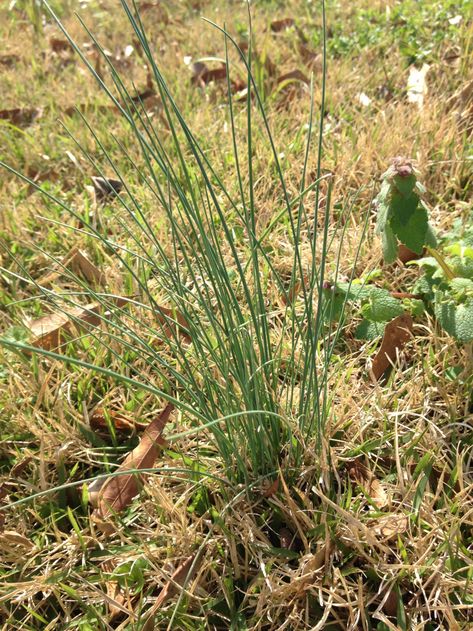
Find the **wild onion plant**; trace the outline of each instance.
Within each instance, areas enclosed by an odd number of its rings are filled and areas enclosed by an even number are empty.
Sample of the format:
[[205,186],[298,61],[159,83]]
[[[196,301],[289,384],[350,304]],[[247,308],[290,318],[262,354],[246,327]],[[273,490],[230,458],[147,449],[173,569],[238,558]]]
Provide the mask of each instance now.
[[[185,120],[167,84],[147,36],[136,6],[121,2],[147,64],[161,104],[166,129],[149,116],[143,103],[129,88],[92,34],[88,32],[109,70],[110,86],[100,77],[57,19],[57,23],[125,121],[133,142],[140,150],[141,160],[134,160],[122,144],[123,163],[113,160],[101,140],[102,132],[85,123],[103,156],[102,166],[84,150],[96,173],[105,178],[111,173],[124,187],[115,201],[123,210],[114,217],[128,245],[119,244],[92,222],[83,224],[82,231],[117,258],[123,271],[132,279],[132,292],[125,306],[117,307],[113,295],[95,290],[81,280],[83,297],[102,304],[99,326],[81,322],[81,332],[101,340],[122,371],[78,359],[76,355],[29,347],[42,355],[93,369],[134,389],[144,389],[160,399],[174,402],[187,429],[169,438],[202,433],[217,451],[228,478],[235,482],[247,482],[279,470],[297,471],[306,445],[313,438],[321,449],[330,400],[328,389],[329,366],[339,331],[327,328],[325,314],[334,307],[322,289],[330,269],[330,281],[336,280],[344,228],[331,224],[330,182],[324,211],[319,217],[325,87],[325,67],[322,79],[317,148],[312,146],[315,109],[312,102],[298,195],[290,196],[274,139],[252,72],[252,36],[244,53],[225,29],[212,25],[222,36],[227,68],[228,121],[232,140],[234,187],[225,184]],[[263,141],[255,126],[261,128],[270,147],[281,206],[266,228],[257,225],[258,203],[255,194],[255,143]],[[268,245],[273,228],[284,224],[292,249],[292,269],[289,279],[278,270],[277,255]],[[246,103],[235,103],[232,94],[230,52],[236,54],[247,76]],[[40,296],[66,313],[77,300],[75,295],[54,293],[38,285]],[[145,204],[138,198],[129,176],[123,174],[123,164],[134,171],[134,180],[154,202]],[[316,180],[307,185],[307,166],[311,151],[318,151]],[[158,238],[155,228],[156,212],[166,216],[167,241]],[[77,218],[77,211],[49,192],[29,182],[56,204]],[[246,143],[239,142],[238,128],[244,120]],[[24,344],[4,341],[12,349],[26,349]],[[307,204],[308,192],[315,191],[315,203]],[[269,297],[276,293],[282,298],[278,305]],[[26,177],[4,165],[28,182]]]

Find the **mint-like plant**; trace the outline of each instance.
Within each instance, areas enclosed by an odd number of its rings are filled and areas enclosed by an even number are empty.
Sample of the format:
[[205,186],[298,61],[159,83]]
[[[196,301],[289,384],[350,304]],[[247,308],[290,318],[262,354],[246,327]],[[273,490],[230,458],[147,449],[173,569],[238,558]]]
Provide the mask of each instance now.
[[326,320],[338,320],[342,317],[346,303],[354,303],[363,319],[354,333],[358,339],[373,339],[383,334],[385,325],[394,318],[407,312],[414,316],[421,315],[426,309],[434,316],[445,331],[461,343],[471,342],[473,338],[473,228],[447,234],[441,241],[441,249],[437,249],[437,239],[429,222],[427,205],[421,200],[426,188],[417,179],[418,172],[410,159],[396,157],[382,177],[381,189],[375,201],[377,212],[376,233],[381,235],[384,261],[391,264],[397,257],[400,243],[417,255],[428,254],[424,258],[409,261],[410,265],[418,265],[424,273],[416,282],[410,293],[400,295],[357,279],[349,283],[325,284],[325,291],[333,294],[332,308]]
[[417,254],[422,254],[425,246],[436,247],[436,240],[433,230],[428,221],[428,210],[420,195],[425,194],[425,189],[417,179],[417,172],[410,160],[397,156],[382,177],[381,189],[375,201],[377,208],[377,216],[376,233],[382,236],[383,257],[386,263],[393,263],[397,257],[399,242]]
[[388,290],[372,284],[367,284],[361,279],[356,279],[350,283],[340,282],[333,284],[326,283],[325,292],[334,294],[332,303],[334,307],[326,320],[338,320],[343,316],[346,302],[357,306],[357,314],[363,317],[355,331],[356,339],[372,340],[383,335],[386,324],[398,316],[407,312],[413,315],[419,315],[423,313],[424,309],[423,301],[409,296],[398,298]]
[[415,284],[413,290],[421,295],[444,330],[460,342],[465,343],[473,341],[473,229],[469,228],[471,233],[467,233],[457,240],[453,234],[446,235],[441,255],[438,251],[431,250],[432,255],[412,262],[422,268],[424,274]]

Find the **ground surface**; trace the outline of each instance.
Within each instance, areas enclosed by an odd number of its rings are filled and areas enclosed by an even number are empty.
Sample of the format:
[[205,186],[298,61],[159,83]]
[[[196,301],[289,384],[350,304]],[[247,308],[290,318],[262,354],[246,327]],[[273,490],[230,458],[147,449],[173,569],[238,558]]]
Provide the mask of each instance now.
[[[111,470],[138,444],[143,426],[126,433],[119,422],[148,424],[165,405],[157,395],[111,379],[109,369],[163,389],[160,376],[130,344],[123,350],[119,340],[77,334],[66,338],[65,354],[105,369],[101,372],[43,357],[0,351],[0,412],[1,448],[0,613],[4,629],[469,629],[473,618],[472,557],[473,538],[471,448],[472,400],[471,348],[456,343],[426,314],[414,322],[414,335],[387,380],[374,384],[366,369],[381,341],[361,342],[355,338],[356,317],[347,319],[329,367],[329,401],[321,449],[317,436],[305,440],[297,470],[259,478],[253,466],[245,483],[226,468],[211,433],[172,437],[194,426],[185,411],[174,412],[166,435],[171,439],[155,460],[160,472],[150,477],[141,495],[115,519],[115,531],[106,534],[91,516],[90,495],[81,481]],[[146,264],[129,255],[129,268],[116,260],[115,249],[90,236],[90,224],[118,247],[133,249],[139,246],[116,198],[99,199],[90,177],[114,172],[88,127],[95,131],[148,219],[158,242],[172,252],[167,219],[135,169],[143,157],[128,127],[50,17],[20,0],[0,9],[0,158],[64,203],[63,207],[5,170],[0,171],[0,330],[7,339],[31,341],[28,324],[54,311],[55,296],[73,296],[76,306],[94,302],[98,294],[137,296],[134,272]],[[329,207],[335,224],[342,207],[345,238],[338,273],[349,278],[379,179],[393,155],[406,155],[416,160],[434,226],[441,233],[470,215],[472,200],[472,159],[473,3],[469,1],[358,2],[327,2],[327,78],[322,173],[332,177],[331,207],[324,182],[317,197],[321,217]],[[248,17],[245,2],[139,2],[153,54],[186,121],[231,195],[238,195],[225,80],[220,71],[225,54],[224,37],[201,16],[225,26],[241,45],[248,41]],[[315,102],[314,144],[306,164],[308,185],[317,178],[317,134],[322,82],[322,17],[320,2],[268,1],[253,2],[254,72],[291,197],[298,195],[310,110],[310,76]],[[161,102],[119,2],[58,2],[53,6],[95,72],[107,82],[110,72],[72,11],[76,10],[105,49],[129,90],[142,95],[150,121],[165,144],[172,140]],[[255,228],[259,235],[270,227],[266,248],[283,279],[290,283],[293,252],[286,222],[275,220],[282,207],[271,148],[258,126],[252,151]],[[395,265],[382,268],[381,247],[370,218],[356,264],[356,277],[381,269],[376,282],[392,291],[405,291],[417,271]],[[237,139],[245,142],[245,75],[238,63],[232,76]],[[274,307],[271,334],[278,338],[280,318],[287,306],[277,287],[267,285],[267,299]],[[152,339],[152,320],[143,314],[122,320]],[[426,70],[426,88],[407,89],[411,67]],[[91,264],[75,262],[71,269],[67,256],[78,247]],[[16,501],[70,482],[77,484],[12,505]],[[317,201],[313,190],[305,198],[309,208]],[[236,243],[242,226],[232,218]],[[290,352],[291,338],[282,337],[282,347]],[[156,286],[156,299],[163,301],[162,286]],[[240,167],[247,173],[247,155]],[[226,408],[215,404],[219,416]]]

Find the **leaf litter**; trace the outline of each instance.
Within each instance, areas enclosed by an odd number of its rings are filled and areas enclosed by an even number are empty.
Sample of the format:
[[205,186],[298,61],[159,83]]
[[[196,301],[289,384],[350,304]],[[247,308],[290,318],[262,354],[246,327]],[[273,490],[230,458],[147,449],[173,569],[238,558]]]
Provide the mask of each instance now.
[[381,346],[373,360],[371,370],[373,376],[376,381],[379,381],[388,369],[392,367],[397,358],[399,353],[413,336],[413,319],[410,314],[405,313],[398,316],[386,325]]
[[[109,478],[99,491],[98,506],[93,513],[93,517],[100,525],[104,532],[108,533],[113,531],[111,524],[106,521],[111,516],[120,512],[131,504],[132,500],[138,493],[142,485],[140,478],[136,473],[123,474]],[[162,433],[174,409],[174,405],[168,403],[163,411],[152,421],[145,431],[137,447],[131,451],[117,470],[119,472],[125,472],[131,469],[145,469],[153,467],[163,442]]]
[[389,498],[387,491],[383,485],[360,459],[356,459],[347,463],[347,469],[350,479],[364,489],[364,490],[373,502],[378,508],[383,508],[388,504]]
[[90,427],[95,431],[101,433],[108,433],[109,429],[109,423],[111,424],[116,432],[129,434],[135,432],[146,431],[148,424],[140,422],[118,411],[109,411],[101,407],[97,407],[89,418]]
[[[83,307],[77,306],[59,313],[52,313],[29,322],[27,326],[33,336],[32,346],[49,350],[58,349],[61,345],[65,334],[71,334],[74,328],[81,330],[85,324],[93,326],[98,326],[101,322],[103,318],[109,316],[111,312],[107,308],[103,311],[104,305],[97,302],[87,304]],[[115,296],[106,298],[114,305],[119,308],[124,306],[129,302],[129,298]]]

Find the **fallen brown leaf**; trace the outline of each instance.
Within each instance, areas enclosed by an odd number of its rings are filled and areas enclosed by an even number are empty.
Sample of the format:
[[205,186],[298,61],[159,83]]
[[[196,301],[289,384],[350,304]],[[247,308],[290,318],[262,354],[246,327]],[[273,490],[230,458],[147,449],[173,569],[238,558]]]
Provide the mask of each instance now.
[[388,540],[406,531],[408,526],[409,521],[407,516],[403,514],[387,514],[372,521],[370,521],[368,525],[373,532],[384,539]]
[[18,127],[26,127],[30,125],[41,117],[43,113],[43,108],[14,108],[12,109],[6,109],[0,110],[0,120],[6,120]]
[[280,76],[277,80],[277,84],[279,85],[292,82],[300,82],[310,86],[310,81],[306,75],[301,71],[296,69]]
[[19,477],[28,466],[33,460],[33,456],[27,456],[23,458],[13,466],[10,472],[10,477],[15,478]]
[[23,548],[23,550],[30,550],[34,547],[34,543],[30,539],[19,533],[15,531],[3,531],[0,535],[0,548],[2,548],[3,544],[7,545],[11,548],[12,547]]
[[378,508],[384,507],[388,502],[388,495],[384,487],[369,469],[362,463],[360,459],[356,459],[347,463],[348,474],[351,480],[363,488],[367,494]]
[[195,573],[200,562],[198,561],[194,563],[196,556],[195,554],[189,557],[182,563],[178,567],[172,575],[170,579],[161,591],[147,615],[141,631],[152,631],[156,628],[154,617],[156,613],[164,604],[168,600],[177,592],[179,587],[183,587],[185,583],[190,581],[192,577]]
[[[62,337],[64,333],[70,333],[76,325],[79,329],[82,322],[96,327],[101,321],[100,313],[103,306],[99,303],[91,303],[83,307],[72,308],[65,313],[52,313],[31,322],[27,325],[34,337],[31,345],[48,350],[56,349],[60,346]],[[113,297],[111,300],[115,306],[120,307],[128,303],[128,299],[120,297]],[[106,316],[109,312],[105,311],[103,315]]]
[[50,37],[49,44],[52,51],[57,54],[63,52],[72,52],[73,48],[71,44],[68,40],[63,39],[54,37]]
[[119,180],[97,176],[92,176],[92,180],[95,193],[96,199],[102,201],[110,197],[116,197],[120,193],[123,188],[123,184],[121,180]]
[[[139,481],[140,477],[134,473],[130,473],[109,478],[99,491],[98,507],[93,514],[95,519],[102,525],[102,529],[106,532],[111,530],[110,525],[103,521],[114,513],[118,513],[128,506],[139,491],[140,486]],[[164,410],[150,424],[144,433],[139,444],[125,459],[118,470],[122,472],[132,469],[143,469],[152,467],[157,457],[163,430],[174,408],[173,404],[167,404]]]
[[391,292],[391,296],[398,299],[420,299],[422,298],[421,294],[414,294],[407,292]]
[[413,322],[412,316],[408,314],[404,314],[397,317],[387,324],[385,330],[381,346],[373,361],[371,370],[375,380],[379,380],[396,359],[398,353],[407,343],[412,338]]
[[[69,267],[77,274],[81,274],[92,284],[105,284],[106,278],[105,273],[100,271],[88,258],[86,254],[76,246],[75,246],[65,255],[62,261],[62,267]],[[61,270],[55,270],[43,276],[37,281],[39,285],[45,287],[51,284],[61,276],[62,272]]]
[[[60,174],[57,170],[53,168],[41,170],[40,168],[30,167],[26,170],[26,174],[31,181],[37,184],[41,183],[45,181],[56,182],[58,179]],[[28,192],[34,192],[36,188],[33,184],[29,184]],[[63,191],[67,187],[63,184]]]
[[100,270],[93,264],[82,250],[76,247],[71,252],[67,263],[70,265],[72,270],[77,274],[82,274],[91,284],[98,285],[104,285],[106,281],[106,276],[104,272]]
[[278,492],[279,488],[279,477],[277,477],[263,492],[263,496],[267,498],[268,498],[274,495]]
[[[101,432],[105,431],[108,432],[107,415],[114,428],[119,432],[131,433],[135,431],[144,431],[148,428],[148,424],[131,419],[119,412],[115,411],[110,411],[106,412],[104,408],[96,408],[89,418],[90,427],[95,431]],[[161,444],[165,444],[164,440],[160,438]]]
[[271,30],[272,31],[276,33],[279,32],[283,31],[289,28],[294,25],[294,19],[289,17],[281,19],[272,21],[270,26]]
[[140,2],[139,7],[140,15],[146,11],[150,11],[153,10],[159,14],[153,18],[159,20],[163,24],[169,24],[170,20],[167,8],[166,8],[162,2]]
[[167,307],[157,306],[156,318],[159,324],[163,327],[162,331],[163,335],[169,338],[173,336],[173,330],[175,327],[173,321],[177,321],[178,328],[184,339],[190,342],[191,338],[188,332],[188,324],[185,318],[179,313]]
[[281,296],[281,300],[284,305],[289,305],[293,304],[293,303],[300,292],[302,288],[302,281],[297,281],[292,283],[289,288],[286,295],[282,294]]
[[323,64],[323,58],[322,54],[315,51],[308,47],[305,43],[301,42],[298,47],[301,57],[305,64],[309,66],[315,66],[321,69]]
[[[126,599],[125,595],[121,589],[118,581],[109,579],[105,581],[106,592],[107,596],[106,600],[110,617],[109,622],[111,622],[121,613],[130,613],[125,607]],[[102,571],[108,574],[112,574],[116,570],[117,562],[113,559],[108,559],[100,564]]]
[[424,254],[418,254],[414,252],[401,243],[398,248],[398,259],[404,264],[410,261],[420,259]]
[[5,55],[0,55],[0,65],[2,65],[6,67],[10,67],[14,65],[18,62],[20,61],[20,57],[18,55],[14,54],[3,54]]
[[[225,81],[227,77],[227,68],[225,63],[216,68],[209,68],[205,63],[197,61],[191,65],[192,76],[191,77],[191,83],[202,87],[211,82]],[[231,79],[231,88],[233,93],[240,91],[246,87],[246,81]]]
[[205,63],[201,62],[194,62],[191,67],[192,72],[191,83],[199,85],[204,85],[212,81],[217,81],[226,79],[227,75],[227,69],[225,64],[223,64],[217,68],[209,69]]
[[395,589],[390,588],[388,591],[383,598],[382,609],[386,615],[393,617],[397,615],[398,596]]
[[113,105],[101,105],[94,103],[80,103],[80,104],[68,107],[64,111],[65,116],[73,116],[78,113],[84,114],[114,112],[118,112],[119,110],[117,106]]

